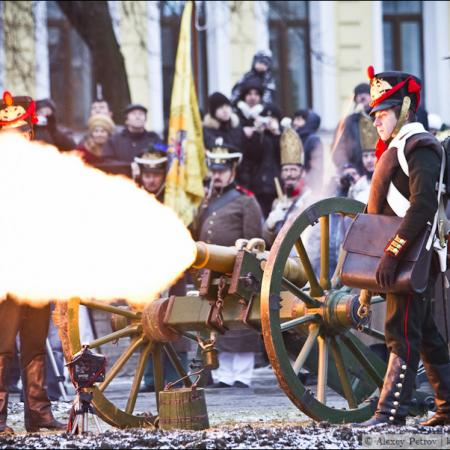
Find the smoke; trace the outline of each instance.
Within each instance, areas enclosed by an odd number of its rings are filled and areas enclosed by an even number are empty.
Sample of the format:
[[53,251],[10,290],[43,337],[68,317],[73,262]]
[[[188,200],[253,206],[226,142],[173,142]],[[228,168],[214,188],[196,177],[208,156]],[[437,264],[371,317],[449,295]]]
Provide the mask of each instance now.
[[157,202],[153,196],[138,188],[132,181],[121,176],[112,176],[87,166],[75,154],[60,154],[54,147],[27,141],[19,135],[2,133],[0,140],[0,299],[9,294],[27,301],[60,300],[75,297],[93,297],[100,300],[124,298],[134,302],[150,301],[176,280],[185,269],[191,265],[195,257],[195,245],[188,231],[173,211]]

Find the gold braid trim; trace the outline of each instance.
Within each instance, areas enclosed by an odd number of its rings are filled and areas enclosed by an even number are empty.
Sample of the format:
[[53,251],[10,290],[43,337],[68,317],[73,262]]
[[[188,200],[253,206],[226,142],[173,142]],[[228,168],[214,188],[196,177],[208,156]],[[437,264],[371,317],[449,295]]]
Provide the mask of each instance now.
[[386,253],[396,258],[402,253],[407,245],[407,240],[402,238],[397,234],[386,246],[384,250],[385,252]]

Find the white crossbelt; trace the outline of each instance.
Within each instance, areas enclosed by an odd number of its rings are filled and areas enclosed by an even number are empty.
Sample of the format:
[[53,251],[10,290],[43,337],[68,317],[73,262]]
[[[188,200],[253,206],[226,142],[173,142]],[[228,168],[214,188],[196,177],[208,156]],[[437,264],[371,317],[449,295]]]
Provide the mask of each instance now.
[[[445,271],[447,267],[447,242],[443,248],[435,235],[438,221],[438,214],[441,203],[441,195],[444,188],[443,179],[445,167],[445,152],[441,146],[442,154],[439,181],[437,189],[437,195],[438,209],[435,214],[429,238],[426,245],[426,250],[430,250],[432,244],[434,249],[438,253],[441,269],[441,271]],[[405,174],[409,177],[409,170],[404,150],[407,139],[416,134],[426,132],[422,124],[415,122],[403,126],[396,138],[394,138],[388,148],[397,148],[397,155],[400,166]],[[398,189],[391,180],[388,191],[387,198],[387,202],[391,208],[398,217],[404,217],[410,206],[410,202]]]

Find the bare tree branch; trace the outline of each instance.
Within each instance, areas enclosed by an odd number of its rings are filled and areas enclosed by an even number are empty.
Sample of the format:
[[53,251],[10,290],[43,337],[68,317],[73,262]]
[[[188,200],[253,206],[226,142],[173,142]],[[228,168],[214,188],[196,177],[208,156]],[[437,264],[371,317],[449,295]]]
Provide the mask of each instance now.
[[112,21],[109,11],[107,1],[57,1],[59,6],[70,22],[91,50],[94,85],[98,83],[102,85],[105,98],[110,104],[116,120],[121,120],[124,107],[130,102],[130,93],[124,59],[114,33]]

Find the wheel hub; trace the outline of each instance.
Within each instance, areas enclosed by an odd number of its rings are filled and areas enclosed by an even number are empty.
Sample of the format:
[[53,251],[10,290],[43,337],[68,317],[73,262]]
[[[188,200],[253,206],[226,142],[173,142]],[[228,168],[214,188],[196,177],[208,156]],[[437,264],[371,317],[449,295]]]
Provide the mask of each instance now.
[[156,342],[171,342],[177,340],[180,336],[172,330],[172,329],[165,325],[165,319],[170,300],[169,298],[163,298],[161,299],[153,300],[146,305],[142,313],[142,325],[145,336],[151,341]]
[[351,328],[357,328],[368,324],[370,317],[362,318],[358,316],[357,312],[360,305],[359,300],[359,296],[348,292],[346,288],[338,290],[332,290],[320,299],[322,304],[319,308],[304,308],[304,314],[319,314],[322,318],[322,329],[325,334],[330,335],[337,335]]

